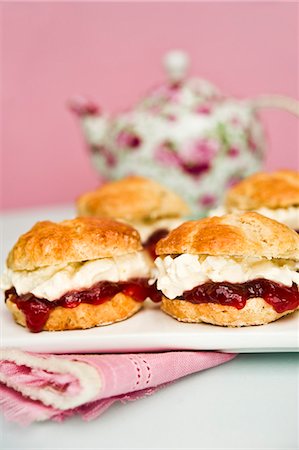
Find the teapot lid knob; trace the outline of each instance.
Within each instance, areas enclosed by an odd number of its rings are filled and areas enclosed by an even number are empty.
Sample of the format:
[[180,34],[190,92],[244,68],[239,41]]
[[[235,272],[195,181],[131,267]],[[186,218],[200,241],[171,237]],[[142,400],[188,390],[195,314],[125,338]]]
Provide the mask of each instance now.
[[168,76],[171,82],[178,82],[185,78],[189,65],[189,58],[188,54],[180,50],[172,50],[165,55],[163,62],[165,68]]

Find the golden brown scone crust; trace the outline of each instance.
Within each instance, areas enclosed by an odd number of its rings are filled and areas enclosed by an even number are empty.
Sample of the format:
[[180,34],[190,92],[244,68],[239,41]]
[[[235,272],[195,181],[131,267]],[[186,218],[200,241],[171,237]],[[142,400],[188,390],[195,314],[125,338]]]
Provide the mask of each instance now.
[[[110,300],[98,305],[93,305],[85,303],[82,303],[75,308],[71,308],[57,307],[52,310],[48,319],[43,329],[45,331],[57,331],[79,329],[85,329],[110,324],[124,320],[130,317],[143,307],[142,302],[137,302],[132,298],[121,293],[119,293]],[[6,304],[13,316],[15,321],[26,328],[26,323],[25,316],[15,303],[8,299]]]
[[271,209],[286,208],[293,206],[299,206],[299,172],[288,170],[283,170],[272,173],[257,173],[243,180],[228,191],[226,198],[225,205],[228,211],[239,210],[249,211],[258,209],[262,207],[266,207]]
[[161,309],[168,314],[179,321],[191,323],[198,323],[203,322],[220,326],[237,327],[267,324],[295,311],[291,310],[283,313],[278,313],[266,302],[261,298],[253,298],[248,300],[244,308],[240,310],[232,306],[228,306],[210,303],[196,304],[187,301],[177,300],[170,300],[163,296]]
[[77,201],[78,215],[83,216],[109,217],[120,219],[127,221],[153,221],[161,218],[176,217],[184,216],[189,213],[189,209],[185,202],[176,194],[153,180],[137,176],[132,176],[108,183],[94,191],[83,194]]
[[21,236],[10,252],[7,259],[7,266],[13,270],[33,270],[40,267],[65,263],[77,262],[107,257],[113,257],[141,250],[142,248],[138,232],[130,226],[110,219],[84,218],[78,218],[57,223],[47,221],[39,222],[29,231],[25,234]]
[[290,259],[299,260],[299,236],[295,231],[280,223],[253,212],[249,212],[242,214],[234,214],[217,217],[212,217],[194,221],[188,221],[169,233],[167,237],[159,241],[156,247],[156,255],[171,255],[187,253],[192,254],[205,254],[217,256],[223,255],[232,256],[256,256],[261,257]]

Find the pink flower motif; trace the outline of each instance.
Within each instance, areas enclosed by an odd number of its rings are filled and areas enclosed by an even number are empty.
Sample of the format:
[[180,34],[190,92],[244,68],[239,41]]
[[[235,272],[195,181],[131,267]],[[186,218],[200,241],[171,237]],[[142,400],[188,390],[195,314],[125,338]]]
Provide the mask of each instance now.
[[175,151],[171,143],[169,142],[164,142],[156,148],[155,153],[155,158],[160,162],[165,165],[173,166],[175,167],[179,167],[180,165],[180,161],[179,156]]
[[167,120],[173,122],[174,122],[178,119],[177,118],[174,114],[167,114],[166,117]]
[[107,165],[107,166],[111,168],[115,166],[117,161],[116,160],[115,156],[104,146],[102,145],[95,145],[91,147],[91,149],[92,153],[101,155],[105,160]]
[[210,104],[202,104],[197,107],[195,111],[200,114],[207,115],[211,114],[212,110],[212,108]]
[[158,87],[153,91],[152,90],[151,96],[157,99],[160,99],[166,101],[172,101],[176,102],[178,99],[178,95],[180,91],[181,87],[181,83],[174,83],[170,84],[168,83],[162,85]]
[[212,140],[206,139],[200,139],[200,140],[193,142],[186,147],[182,153],[181,158],[181,163],[184,171],[195,177],[197,177],[209,170],[213,159],[217,152],[219,148],[218,142]]
[[116,142],[119,147],[135,149],[137,148],[141,145],[142,141],[140,137],[135,133],[127,130],[122,130],[118,135],[116,138]]
[[183,154],[183,158],[196,162],[205,162],[209,163],[218,151],[218,142],[212,140],[206,139],[200,139],[188,145]]
[[205,207],[209,208],[214,206],[217,200],[216,197],[210,194],[206,194],[202,196],[200,200],[200,204]]
[[78,115],[80,117],[87,115],[100,115],[101,113],[99,106],[92,101],[86,99],[86,98],[77,96],[69,101],[69,107],[71,111]]
[[229,157],[234,158],[238,157],[240,153],[239,149],[235,147],[232,147],[228,149],[227,153]]

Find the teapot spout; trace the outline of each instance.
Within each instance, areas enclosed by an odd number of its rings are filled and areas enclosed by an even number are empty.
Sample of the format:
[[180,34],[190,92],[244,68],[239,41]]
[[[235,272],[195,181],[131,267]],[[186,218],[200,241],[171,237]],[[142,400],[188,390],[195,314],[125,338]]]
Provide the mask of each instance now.
[[86,98],[82,96],[74,96],[69,100],[68,105],[69,108],[71,112],[75,113],[77,116],[81,118],[85,116],[93,115],[101,115],[102,113],[101,109],[98,104],[97,104],[93,101]]
[[101,147],[104,141],[107,129],[108,123],[108,119],[106,115],[102,111],[98,104],[81,96],[78,96],[71,99],[68,104],[69,108],[80,120],[84,136],[91,148],[96,148]]

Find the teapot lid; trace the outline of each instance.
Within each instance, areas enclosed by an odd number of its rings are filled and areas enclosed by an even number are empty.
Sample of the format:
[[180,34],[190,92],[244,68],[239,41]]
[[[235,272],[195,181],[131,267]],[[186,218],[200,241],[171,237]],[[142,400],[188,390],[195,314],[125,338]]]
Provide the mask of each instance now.
[[[207,80],[196,77],[188,77],[188,71],[190,64],[190,58],[186,52],[179,50],[172,50],[165,54],[163,61],[163,65],[166,72],[166,80],[152,89],[131,109],[125,111],[134,113],[134,111],[163,117],[171,120],[171,117],[181,113],[196,113],[209,114],[214,108],[212,107],[226,98],[218,89],[218,88]],[[99,117],[103,115],[100,107],[95,103],[82,96],[74,96],[69,103],[69,108],[80,117]]]
[[152,89],[149,92],[138,104],[137,108],[159,115],[169,114],[181,110],[185,110],[204,113],[206,108],[208,110],[212,104],[221,101],[224,97],[214,85],[206,80],[193,77],[188,77],[188,71],[190,63],[189,57],[185,52],[178,50],[174,50],[167,53],[163,59],[163,65],[165,69],[167,77],[166,81]]

